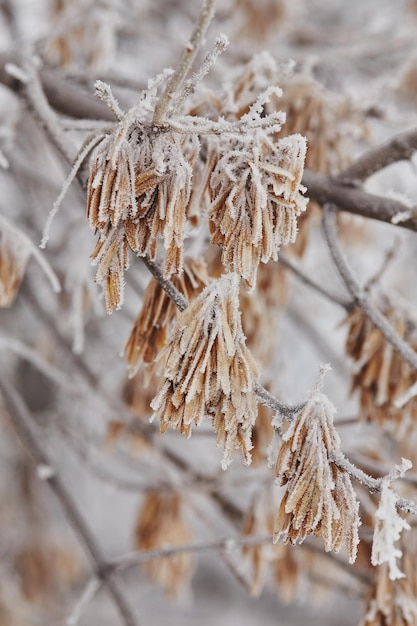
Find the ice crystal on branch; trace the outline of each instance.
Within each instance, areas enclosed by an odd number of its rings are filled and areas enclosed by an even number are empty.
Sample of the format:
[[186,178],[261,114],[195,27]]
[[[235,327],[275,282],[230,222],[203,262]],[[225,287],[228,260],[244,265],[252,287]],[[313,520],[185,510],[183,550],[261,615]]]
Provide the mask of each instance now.
[[257,412],[257,405],[254,383],[258,375],[255,363],[246,345],[241,326],[239,307],[239,280],[236,274],[230,273],[213,282],[179,315],[166,348],[159,354],[158,359],[165,358],[164,380],[158,394],[151,405],[160,421],[161,432],[165,432],[169,425],[179,430],[189,438],[193,424],[198,425],[206,414],[212,417],[214,430],[218,435],[218,443],[224,446],[222,465],[224,469],[230,464],[232,450],[241,449],[246,463],[251,461],[251,435]]
[[384,479],[381,494],[380,504],[375,515],[376,519],[372,549],[371,561],[374,566],[384,563],[388,563],[389,567],[389,576],[390,580],[394,580],[405,577],[397,566],[396,559],[402,557],[402,551],[394,545],[400,538],[402,530],[410,530],[410,526],[407,521],[400,517],[396,509],[397,497],[390,487],[393,478],[402,477],[408,469],[412,466],[411,462],[406,459],[402,459],[402,464],[395,467],[397,475]]
[[358,511],[359,505],[348,474],[336,466],[332,459],[333,455],[340,451],[340,439],[333,425],[334,407],[318,386],[297,418],[292,422],[283,436],[283,443],[278,455],[275,467],[275,473],[280,484],[286,486],[275,524],[274,541],[283,540],[294,544],[303,541],[307,535],[312,534],[323,537],[326,551],[339,551],[343,544],[347,544],[350,563],[355,561],[357,549],[359,520]]

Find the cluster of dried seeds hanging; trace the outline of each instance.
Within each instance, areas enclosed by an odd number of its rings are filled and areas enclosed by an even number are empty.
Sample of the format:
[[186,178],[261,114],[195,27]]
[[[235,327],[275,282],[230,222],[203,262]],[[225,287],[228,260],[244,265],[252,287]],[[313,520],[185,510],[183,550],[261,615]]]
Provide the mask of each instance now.
[[[148,493],[141,507],[135,530],[135,541],[137,549],[141,551],[157,550],[169,546],[174,547],[188,544],[192,539],[192,533],[185,517],[183,500],[179,494],[155,490]],[[149,561],[145,565],[145,569],[149,577],[158,584],[171,596],[178,597],[187,587],[193,572],[193,556],[189,553],[180,553],[173,556]]]
[[[134,376],[142,363],[149,364],[153,362],[158,353],[164,346],[166,342],[171,322],[179,312],[176,306],[156,279],[152,278],[147,287],[143,297],[141,310],[135,321],[124,351],[129,370],[129,376]],[[191,301],[210,282],[205,265],[188,256],[184,261],[184,274],[174,276],[171,281],[187,300]]]
[[132,250],[135,254],[155,257],[158,235],[163,238],[167,254],[165,262],[165,273],[169,276],[183,271],[183,246],[185,235],[186,211],[191,192],[192,163],[198,155],[199,142],[195,136],[186,136],[174,133],[160,133],[151,126],[139,122],[132,113],[127,113],[113,132],[101,142],[90,170],[87,205],[90,225],[99,236],[92,258],[97,267],[96,282],[105,284],[106,307],[108,312],[121,307],[123,301],[124,273],[129,265],[128,250]]
[[[358,307],[349,314],[345,322],[348,327],[348,333],[346,341],[346,352],[355,361],[355,371],[352,383],[352,391],[358,390],[360,395],[361,418],[380,424],[388,430],[395,433],[397,437],[401,437],[413,427],[417,418],[417,396],[409,392],[417,382],[417,374],[384,337],[379,329],[374,326],[365,312]],[[397,332],[413,349],[417,349],[417,321],[413,319],[412,312],[398,302],[394,305],[385,297],[383,301],[383,311]]]
[[162,432],[170,426],[180,429],[181,433],[190,436],[193,423],[197,426],[208,413],[212,418],[214,430],[218,435],[218,444],[224,444],[222,467],[226,468],[231,461],[230,455],[234,449],[241,449],[246,463],[251,461],[251,435],[257,412],[257,402],[254,385],[258,375],[257,367],[246,345],[241,326],[239,307],[239,277],[235,274],[226,274],[205,288],[177,318],[168,343],[157,358],[165,361],[164,377],[160,390],[152,404]]
[[278,259],[278,253],[280,246],[295,242],[297,234],[297,218],[306,208],[307,200],[301,193],[304,189],[301,184],[306,150],[305,138],[300,135],[295,135],[274,142],[265,135],[251,146],[245,146],[243,141],[234,141],[219,159],[211,175],[210,186],[212,198],[209,208],[211,243],[220,245],[222,249],[222,263],[227,270],[237,272],[247,283],[252,290],[255,286],[258,264]]
[[335,465],[332,459],[334,455],[340,453],[340,440],[333,424],[335,409],[324,394],[317,390],[312,395],[298,416],[290,424],[283,436],[283,443],[279,452],[275,466],[275,473],[280,485],[286,485],[275,523],[274,540],[295,543],[303,541],[307,535],[313,534],[323,538],[326,551],[339,551],[343,544],[347,545],[350,563],[355,561],[358,542],[358,529],[360,522],[358,512],[359,505],[348,474]]

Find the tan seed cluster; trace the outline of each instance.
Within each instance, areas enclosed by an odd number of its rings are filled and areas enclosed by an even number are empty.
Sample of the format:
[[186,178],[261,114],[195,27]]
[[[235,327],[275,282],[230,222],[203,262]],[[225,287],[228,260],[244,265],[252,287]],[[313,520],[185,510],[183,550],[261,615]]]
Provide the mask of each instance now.
[[[355,372],[352,383],[352,391],[358,390],[360,395],[361,418],[377,423],[394,432],[399,438],[413,427],[417,418],[417,400],[415,395],[407,401],[402,401],[403,396],[417,381],[417,374],[403,359],[372,323],[362,309],[356,309],[350,313],[345,322],[348,327],[348,333],[346,343],[346,352],[355,361]],[[397,302],[394,307],[385,299],[384,313],[399,334],[413,349],[417,349],[417,325],[409,311]]]
[[367,611],[361,626],[416,626],[417,622],[417,602],[416,598],[417,590],[417,585],[415,561],[416,555],[409,554],[404,557],[402,566],[406,572],[406,577],[402,579],[394,581],[390,580],[389,575],[389,568],[387,564],[380,565],[377,569],[375,582],[372,588],[368,602]]
[[334,408],[324,394],[315,392],[299,415],[289,426],[283,437],[283,443],[276,462],[275,473],[280,484],[286,487],[275,522],[274,541],[282,540],[293,544],[302,542],[308,534],[323,537],[326,551],[339,551],[343,544],[347,545],[350,563],[355,561],[357,549],[359,520],[358,511],[359,506],[348,474],[337,467],[332,461],[332,455],[340,451],[340,440],[333,424]]
[[[147,287],[143,299],[142,308],[135,322],[124,350],[125,355],[131,377],[136,374],[141,363],[148,364],[153,362],[158,352],[162,349],[166,342],[169,329],[171,323],[178,313],[178,309],[158,282],[152,277]],[[208,284],[209,278],[205,265],[188,256],[184,262],[184,272],[180,276],[176,275],[172,279],[174,286],[190,301]]]
[[196,137],[176,134],[155,132],[151,126],[140,123],[128,112],[113,133],[103,140],[98,149],[96,157],[91,166],[88,184],[88,218],[91,226],[99,236],[92,258],[97,267],[96,282],[105,284],[106,308],[110,312],[121,307],[123,301],[124,273],[129,265],[128,252],[130,248],[137,255],[149,254],[154,259],[159,235],[163,240],[166,251],[165,272],[167,276],[183,271],[183,245],[185,234],[187,208],[191,192],[192,164],[198,153],[199,144]]
[[[141,507],[135,530],[135,542],[138,550],[147,551],[189,544],[192,540],[192,534],[184,515],[184,506],[180,495],[175,493],[158,491],[154,490],[148,493]],[[193,572],[193,556],[188,553],[181,553],[173,556],[151,560],[145,564],[145,569],[149,577],[158,584],[171,596],[178,597],[188,585]]]
[[191,434],[192,424],[199,425],[206,414],[212,417],[214,430],[218,435],[218,444],[223,444],[224,450],[222,465],[225,470],[231,461],[230,455],[234,449],[241,449],[246,463],[250,464],[251,436],[257,413],[257,403],[254,384],[258,374],[256,365],[246,345],[241,326],[239,307],[239,277],[235,274],[227,274],[211,284],[178,316],[168,344],[158,358],[165,358],[164,380],[158,394],[152,403],[152,407],[160,421],[161,432],[165,432],[168,427],[179,428],[188,438]]
[[209,211],[211,243],[222,246],[222,263],[227,270],[237,272],[247,283],[250,288],[254,288],[259,264],[278,259],[278,252],[280,247],[295,241],[297,234],[297,217],[306,209],[307,199],[301,194],[304,190],[301,184],[306,150],[305,138],[300,135],[296,135],[273,142],[265,135],[263,142],[252,149],[236,144],[219,159],[211,175],[210,184],[212,198]]

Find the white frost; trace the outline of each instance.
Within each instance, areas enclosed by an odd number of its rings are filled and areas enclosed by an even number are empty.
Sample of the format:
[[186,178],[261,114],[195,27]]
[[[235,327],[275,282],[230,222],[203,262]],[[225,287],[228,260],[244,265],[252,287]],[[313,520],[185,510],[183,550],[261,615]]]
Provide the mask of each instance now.
[[[396,507],[397,496],[392,490],[390,486],[390,480],[383,481],[380,503],[376,515],[376,519],[371,558],[371,563],[375,566],[384,563],[388,563],[389,567],[389,579],[394,580],[405,577],[404,573],[398,568],[396,560],[402,556],[402,552],[399,548],[395,547],[395,543],[399,540],[402,530],[409,530],[411,525],[398,514]],[[403,463],[404,470],[406,464]]]

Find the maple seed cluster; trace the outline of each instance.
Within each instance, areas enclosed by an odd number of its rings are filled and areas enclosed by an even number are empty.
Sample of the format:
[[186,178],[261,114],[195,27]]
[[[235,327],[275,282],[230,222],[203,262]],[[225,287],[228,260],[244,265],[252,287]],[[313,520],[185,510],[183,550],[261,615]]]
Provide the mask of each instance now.
[[326,551],[332,550],[338,552],[343,544],[347,543],[350,564],[355,561],[359,541],[358,530],[360,522],[358,513],[359,505],[348,474],[335,465],[331,458],[340,451],[340,440],[333,424],[333,416],[335,409],[323,393],[315,391],[300,414],[289,426],[283,437],[283,442],[276,461],[275,472],[279,483],[286,486],[275,524],[274,541],[282,539],[293,544],[303,541],[307,535],[312,534],[323,537]]
[[157,358],[165,360],[164,379],[158,394],[151,405],[160,421],[161,432],[165,432],[169,425],[179,430],[189,438],[193,424],[198,425],[208,413],[212,418],[214,430],[218,435],[218,444],[224,444],[222,466],[225,470],[230,463],[232,450],[241,449],[247,464],[251,461],[251,435],[257,412],[257,403],[254,385],[258,375],[257,367],[246,345],[241,325],[239,307],[239,277],[232,273],[224,276],[207,287],[178,317],[167,345]]

